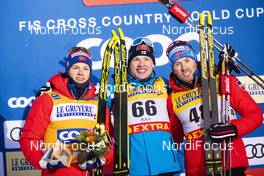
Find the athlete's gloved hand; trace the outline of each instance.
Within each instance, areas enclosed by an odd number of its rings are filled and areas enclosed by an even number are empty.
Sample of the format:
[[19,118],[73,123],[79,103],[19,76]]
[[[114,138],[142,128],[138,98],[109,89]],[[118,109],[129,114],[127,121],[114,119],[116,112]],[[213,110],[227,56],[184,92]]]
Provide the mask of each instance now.
[[46,82],[46,85],[42,86],[38,91],[36,95],[36,97],[38,97],[42,95],[42,94],[46,92],[50,92],[52,89],[50,82]]
[[209,135],[214,142],[221,142],[230,138],[231,137],[236,137],[237,135],[237,127],[232,124],[227,124],[219,123],[215,123],[217,124],[212,124],[207,131]]
[[62,151],[60,156],[56,157],[56,158],[52,156],[53,150],[55,149],[51,148],[44,154],[44,155],[40,161],[39,160],[39,164],[42,169],[55,169],[59,168],[66,167],[69,157],[69,154],[65,152]]
[[95,168],[99,168],[101,165],[105,163],[105,162],[104,158],[101,158],[101,159],[94,156],[92,152],[88,150],[84,150],[79,154],[78,159],[79,166],[78,164],[78,166],[83,170],[90,170]]
[[81,164],[79,164],[79,167],[83,170],[90,170],[95,168],[99,168],[101,166],[101,162],[100,159],[99,159],[95,157]]
[[42,169],[56,169],[60,168],[65,167],[65,163],[62,162],[64,161],[56,160],[49,160],[51,161],[46,161],[46,164],[42,165],[40,165]]
[[240,71],[237,66],[236,60],[235,60],[238,55],[238,54],[235,49],[233,49],[231,45],[227,44],[224,44],[223,50],[220,52],[219,57],[218,70],[219,72],[223,71],[221,69],[221,64],[224,58],[227,57],[228,59],[228,63],[230,72],[230,74],[233,69],[236,73],[240,74]]

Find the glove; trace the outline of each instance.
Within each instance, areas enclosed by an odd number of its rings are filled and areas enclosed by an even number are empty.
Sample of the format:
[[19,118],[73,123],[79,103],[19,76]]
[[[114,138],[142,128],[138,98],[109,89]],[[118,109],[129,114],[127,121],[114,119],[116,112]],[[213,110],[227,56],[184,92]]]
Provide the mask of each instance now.
[[44,169],[56,169],[60,168],[65,167],[65,163],[62,163],[62,161],[54,160],[50,160],[52,161],[47,162],[46,168]]
[[226,57],[224,56],[228,56],[228,63],[230,72],[230,74],[233,69],[236,73],[240,74],[240,70],[238,69],[237,64],[235,60],[235,59],[238,55],[238,53],[233,49],[231,45],[227,44],[224,44],[224,47],[222,51],[220,52],[219,57],[218,69],[221,73],[222,69],[221,71],[221,64],[223,60]]
[[54,149],[52,148],[50,148],[44,155],[40,161],[39,162],[40,167],[43,169],[55,169],[65,167],[68,165],[69,165],[69,158],[71,161],[71,158],[69,154],[67,152],[63,151],[62,151],[60,156],[55,158],[55,157],[52,156],[54,152]]
[[229,124],[217,123],[216,124],[212,124],[207,131],[209,135],[213,141],[218,143],[228,139],[231,137],[236,137],[237,135],[237,128],[233,124]]
[[89,170],[100,167],[101,166],[101,162],[100,159],[99,159],[95,157],[81,164],[79,164],[79,167],[83,170]]
[[46,82],[46,85],[41,87],[38,91],[36,95],[36,97],[38,97],[42,95],[43,93],[47,92],[51,92],[52,88],[50,82]]
[[100,167],[101,165],[105,163],[105,159],[103,158],[100,159],[100,158],[95,157],[93,153],[88,150],[83,150],[78,157],[78,164],[79,162],[78,166],[83,170],[89,170]]
[[223,51],[225,55],[226,54],[232,59],[237,57],[238,55],[238,54],[235,49],[233,49],[231,45],[227,44],[224,44],[224,47],[222,53]]

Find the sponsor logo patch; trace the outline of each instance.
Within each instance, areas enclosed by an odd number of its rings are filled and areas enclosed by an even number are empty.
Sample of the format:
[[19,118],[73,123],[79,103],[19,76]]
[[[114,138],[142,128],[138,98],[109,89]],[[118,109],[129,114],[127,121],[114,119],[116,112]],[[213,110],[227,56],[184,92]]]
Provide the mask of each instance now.
[[5,121],[4,124],[4,132],[5,144],[5,148],[9,149],[20,148],[19,141],[21,133],[22,128],[24,125],[25,121],[23,120],[16,120],[12,121]]
[[77,140],[76,139],[78,135],[79,135],[81,130],[86,130],[83,128],[74,128],[72,129],[68,129],[58,130],[57,133],[57,139],[64,143],[76,143],[79,141]]

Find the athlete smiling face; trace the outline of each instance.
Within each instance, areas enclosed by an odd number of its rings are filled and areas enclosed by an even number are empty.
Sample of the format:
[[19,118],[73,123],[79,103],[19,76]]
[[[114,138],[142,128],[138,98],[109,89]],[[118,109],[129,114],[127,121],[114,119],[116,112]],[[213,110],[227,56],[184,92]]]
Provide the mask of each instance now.
[[194,73],[197,69],[197,65],[195,61],[192,59],[188,57],[183,57],[185,58],[178,59],[173,65],[173,73],[181,80],[185,82],[190,83],[193,81],[194,77]]
[[137,56],[133,58],[130,64],[130,71],[132,75],[132,76],[141,81],[148,79],[151,74],[153,70],[154,64],[151,58],[147,56]]
[[76,82],[76,83],[81,84],[85,83],[88,79],[89,81],[90,73],[90,68],[88,64],[79,62],[74,64],[70,67],[69,72],[70,77]]

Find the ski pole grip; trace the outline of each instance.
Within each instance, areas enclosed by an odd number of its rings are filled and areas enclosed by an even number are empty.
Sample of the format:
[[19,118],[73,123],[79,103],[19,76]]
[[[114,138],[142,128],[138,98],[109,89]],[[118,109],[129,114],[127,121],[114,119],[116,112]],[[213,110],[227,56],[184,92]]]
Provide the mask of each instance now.
[[230,76],[226,75],[221,75],[220,84],[221,82],[220,89],[222,90],[220,90],[222,95],[231,95],[230,79]]
[[180,23],[185,23],[185,21],[189,18],[190,14],[183,8],[182,7],[175,3],[171,8],[170,6],[169,12],[172,16],[176,18]]

